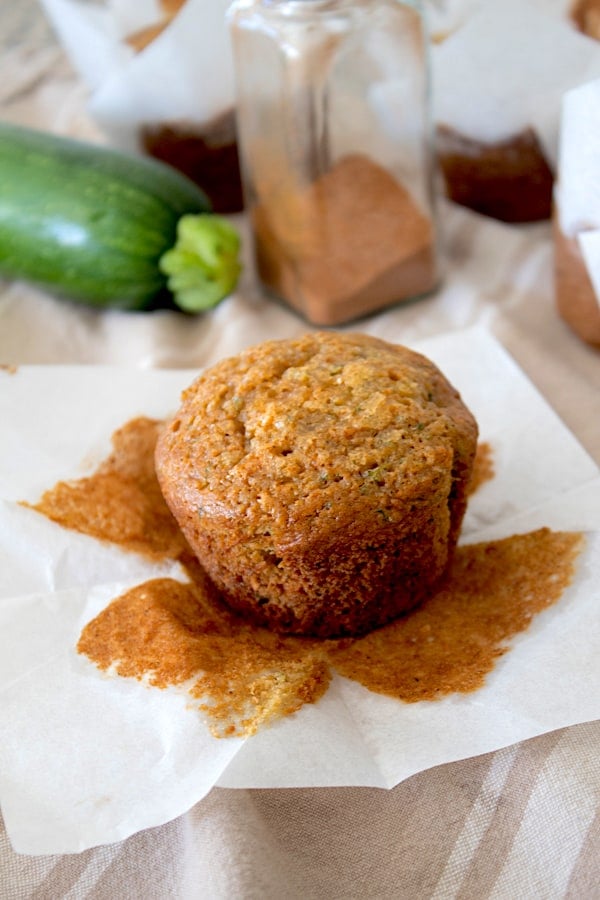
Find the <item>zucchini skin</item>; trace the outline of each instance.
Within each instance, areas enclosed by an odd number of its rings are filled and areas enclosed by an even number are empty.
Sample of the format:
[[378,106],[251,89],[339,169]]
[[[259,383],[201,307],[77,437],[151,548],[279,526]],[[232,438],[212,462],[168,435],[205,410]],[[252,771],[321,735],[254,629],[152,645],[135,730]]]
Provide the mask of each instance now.
[[127,155],[115,150],[0,122],[0,275],[29,281],[53,293],[99,307],[142,309],[153,305],[166,288],[166,276],[159,270],[159,257],[175,243],[178,222],[183,214],[211,212],[210,202],[202,190],[180,173],[153,159]]

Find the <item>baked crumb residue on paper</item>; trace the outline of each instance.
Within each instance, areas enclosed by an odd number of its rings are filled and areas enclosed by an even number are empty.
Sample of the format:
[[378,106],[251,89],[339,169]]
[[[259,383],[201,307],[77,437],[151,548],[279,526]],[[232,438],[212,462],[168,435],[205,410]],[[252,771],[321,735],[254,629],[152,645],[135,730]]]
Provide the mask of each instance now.
[[581,545],[581,534],[555,532],[545,528],[530,533],[458,548],[445,586],[411,614],[330,654],[331,662],[339,673],[360,682],[370,690],[406,701],[432,700],[451,693],[465,693],[480,689],[498,657],[507,652],[510,639],[527,628],[535,615],[557,601],[572,578],[574,559]]
[[[217,737],[250,735],[267,722],[294,713],[305,704],[317,701],[326,692],[333,670],[369,689],[408,702],[437,699],[449,694],[480,689],[498,658],[510,649],[510,640],[527,628],[535,615],[559,600],[572,579],[583,538],[579,533],[554,532],[547,528],[501,540],[459,547],[444,587],[419,608],[382,628],[356,639],[328,640],[284,637],[249,624],[225,608],[189,550],[162,497],[154,474],[153,453],[160,422],[140,417],[124,425],[113,437],[113,451],[92,476],[55,485],[32,507],[59,524],[156,559],[179,559],[189,577],[188,584],[169,578],[151,579],[115,599],[82,630],[77,649],[101,669],[146,681],[156,687],[184,686]],[[493,476],[493,455],[490,445],[481,444],[471,491]]]
[[493,479],[495,473],[492,446],[487,442],[479,442],[477,449],[469,487],[469,495],[474,494],[484,483]]

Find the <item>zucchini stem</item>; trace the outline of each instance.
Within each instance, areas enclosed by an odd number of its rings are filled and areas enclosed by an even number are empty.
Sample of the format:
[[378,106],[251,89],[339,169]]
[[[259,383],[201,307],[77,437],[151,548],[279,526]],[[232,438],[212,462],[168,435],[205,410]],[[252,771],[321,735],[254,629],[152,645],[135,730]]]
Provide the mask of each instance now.
[[239,258],[240,238],[234,227],[224,218],[210,214],[188,214],[181,217],[177,225],[177,237],[175,245],[161,256],[159,263],[160,271],[167,276],[167,284],[177,306],[187,312],[193,313],[211,309],[232,292],[236,285],[241,271]]

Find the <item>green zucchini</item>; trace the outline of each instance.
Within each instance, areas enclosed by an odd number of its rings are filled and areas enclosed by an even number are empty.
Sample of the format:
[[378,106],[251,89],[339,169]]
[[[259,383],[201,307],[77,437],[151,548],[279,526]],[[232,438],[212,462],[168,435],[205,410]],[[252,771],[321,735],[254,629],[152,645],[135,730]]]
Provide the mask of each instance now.
[[151,158],[130,156],[115,150],[0,122],[0,276],[28,281],[56,294],[99,307],[142,309],[156,306],[165,294],[188,313],[212,307],[233,290],[240,273],[238,232],[226,220],[213,214],[207,197],[199,187],[172,168]]

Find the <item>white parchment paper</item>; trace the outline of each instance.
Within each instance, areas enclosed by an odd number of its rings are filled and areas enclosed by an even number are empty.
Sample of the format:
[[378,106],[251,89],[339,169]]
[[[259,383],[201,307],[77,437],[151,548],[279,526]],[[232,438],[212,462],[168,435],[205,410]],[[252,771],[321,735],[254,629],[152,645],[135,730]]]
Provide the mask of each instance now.
[[229,0],[188,0],[164,30],[141,51],[135,52],[127,39],[137,31],[160,22],[165,15],[157,0],[109,0],[102,4],[73,0],[40,0],[73,66],[89,89],[88,113],[113,143],[127,150],[139,149],[139,129],[145,125],[182,121],[188,124],[203,125],[233,107],[234,99],[233,68],[229,35],[225,20]]
[[436,122],[448,125],[467,137],[486,142],[494,142],[509,138],[527,128],[534,130],[552,167],[556,165],[561,104],[564,92],[600,76],[600,43],[578,32],[554,2],[525,0],[488,0],[481,3],[447,39],[432,47],[433,103]]
[[562,103],[558,175],[555,190],[558,225],[565,237],[576,239],[598,302],[600,305],[600,78],[565,93]]
[[0,708],[3,736],[0,746],[0,802],[14,849],[31,854],[76,852],[97,844],[112,842],[186,812],[216,784],[231,787],[267,787],[357,785],[388,787],[425,768],[498,748],[553,729],[597,718],[600,711],[600,666],[597,649],[600,632],[600,477],[596,466],[494,339],[482,328],[426,341],[416,347],[436,361],[459,389],[480,422],[481,438],[493,444],[496,476],[474,496],[464,526],[463,541],[500,537],[542,526],[587,531],[586,548],[579,561],[577,577],[558,604],[539,615],[498,664],[480,692],[408,705],[373,693],[337,676],[321,701],[243,741],[214,739],[182,693],[152,689],[136,681],[106,676],[73,650],[83,625],[126,588],[160,572],[177,574],[173,565],[154,566],[130,554],[67,531],[17,504],[19,500],[34,500],[58,479],[88,475],[107,454],[113,430],[135,415],[166,416],[178,405],[179,392],[197,373],[100,367],[23,367],[12,373],[0,370],[0,420],[4,425],[0,453]]

